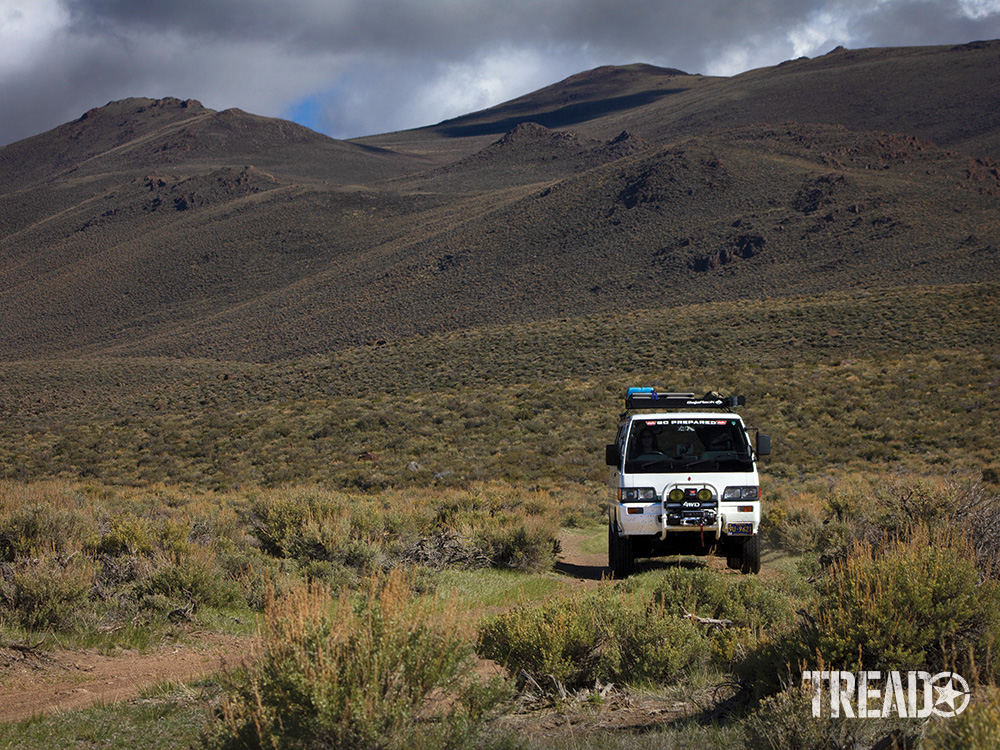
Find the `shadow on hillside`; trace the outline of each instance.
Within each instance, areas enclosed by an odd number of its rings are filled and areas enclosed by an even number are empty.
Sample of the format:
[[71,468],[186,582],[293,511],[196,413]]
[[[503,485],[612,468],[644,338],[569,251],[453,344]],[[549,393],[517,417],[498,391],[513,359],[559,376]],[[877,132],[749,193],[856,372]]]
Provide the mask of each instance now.
[[504,108],[513,114],[498,120],[471,122],[483,115],[469,115],[445,121],[431,128],[443,135],[455,138],[507,133],[518,125],[527,122],[533,122],[548,128],[557,128],[584,122],[610,113],[644,106],[671,94],[681,93],[687,89],[672,89],[643,92],[564,106],[545,112],[531,112],[532,103]]

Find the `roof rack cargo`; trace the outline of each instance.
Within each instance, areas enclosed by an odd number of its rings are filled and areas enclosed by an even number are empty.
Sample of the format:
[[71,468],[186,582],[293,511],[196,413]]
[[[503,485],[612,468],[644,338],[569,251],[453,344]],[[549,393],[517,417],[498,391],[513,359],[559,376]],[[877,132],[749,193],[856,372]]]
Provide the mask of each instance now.
[[652,387],[631,387],[627,390],[625,400],[626,410],[649,408],[662,409],[675,409],[718,408],[731,409],[745,404],[745,395],[728,397],[712,392],[706,393],[702,398],[697,398],[694,393],[661,392]]

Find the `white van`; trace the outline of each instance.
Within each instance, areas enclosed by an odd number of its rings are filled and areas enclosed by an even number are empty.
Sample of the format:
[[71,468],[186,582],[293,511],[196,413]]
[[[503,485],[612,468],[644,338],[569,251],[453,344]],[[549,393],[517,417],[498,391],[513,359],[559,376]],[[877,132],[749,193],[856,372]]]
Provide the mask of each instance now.
[[615,442],[606,446],[606,462],[611,468],[611,485],[614,496],[609,515],[609,566],[617,579],[633,573],[635,558],[669,555],[717,555],[726,557],[728,567],[747,573],[759,573],[761,504],[757,458],[770,453],[770,437],[758,432],[753,442],[741,417],[732,410],[746,402],[743,396],[725,397],[712,393],[697,399],[693,393],[667,393],[644,387],[628,389]]

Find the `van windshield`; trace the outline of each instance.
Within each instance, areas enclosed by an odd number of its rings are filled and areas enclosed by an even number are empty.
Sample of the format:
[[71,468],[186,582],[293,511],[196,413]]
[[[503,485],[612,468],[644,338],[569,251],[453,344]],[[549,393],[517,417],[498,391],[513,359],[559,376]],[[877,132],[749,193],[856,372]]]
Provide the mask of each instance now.
[[737,419],[715,418],[700,419],[683,418],[633,419],[627,442],[625,473],[660,473],[698,471],[717,471],[748,472],[753,470],[751,451],[742,423]]

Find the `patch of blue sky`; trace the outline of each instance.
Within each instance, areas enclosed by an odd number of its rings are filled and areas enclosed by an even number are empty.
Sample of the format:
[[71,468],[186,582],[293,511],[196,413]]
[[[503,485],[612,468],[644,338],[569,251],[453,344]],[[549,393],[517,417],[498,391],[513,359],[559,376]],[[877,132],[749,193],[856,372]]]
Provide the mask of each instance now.
[[322,102],[323,94],[314,94],[298,101],[287,107],[281,115],[282,119],[287,119],[318,132],[322,132],[324,121],[324,106]]

